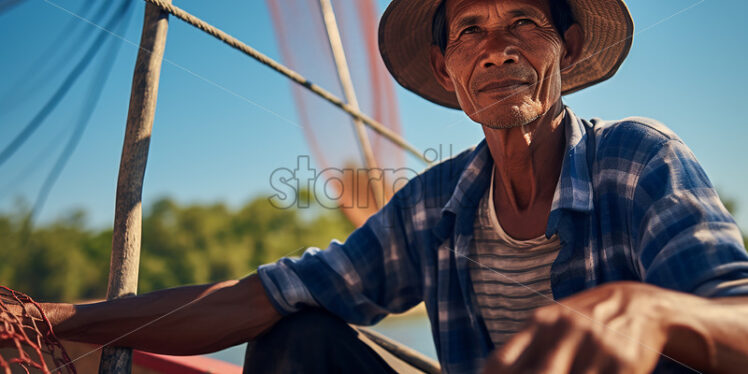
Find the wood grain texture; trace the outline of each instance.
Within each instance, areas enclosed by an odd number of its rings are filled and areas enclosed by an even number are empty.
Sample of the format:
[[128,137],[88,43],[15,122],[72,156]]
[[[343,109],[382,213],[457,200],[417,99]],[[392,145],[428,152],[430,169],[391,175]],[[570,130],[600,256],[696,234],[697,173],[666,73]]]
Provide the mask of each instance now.
[[[142,189],[157,98],[160,73],[168,27],[168,14],[152,4],[146,4],[144,20],[139,50],[134,71],[126,129],[121,157],[116,196],[116,203],[107,297],[109,299],[131,296],[137,293],[137,286],[141,240],[142,206]],[[130,349],[107,346],[103,351],[98,373],[130,373],[132,365],[132,353]]]

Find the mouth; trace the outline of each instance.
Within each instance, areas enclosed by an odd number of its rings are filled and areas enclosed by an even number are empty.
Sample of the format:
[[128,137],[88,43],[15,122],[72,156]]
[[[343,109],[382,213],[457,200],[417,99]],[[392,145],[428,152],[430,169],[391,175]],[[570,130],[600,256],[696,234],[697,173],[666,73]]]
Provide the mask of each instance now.
[[529,82],[517,79],[506,79],[508,80],[492,81],[487,83],[479,87],[477,91],[479,93],[489,93],[494,94],[499,93],[510,93],[518,90],[524,88],[529,87],[530,83]]

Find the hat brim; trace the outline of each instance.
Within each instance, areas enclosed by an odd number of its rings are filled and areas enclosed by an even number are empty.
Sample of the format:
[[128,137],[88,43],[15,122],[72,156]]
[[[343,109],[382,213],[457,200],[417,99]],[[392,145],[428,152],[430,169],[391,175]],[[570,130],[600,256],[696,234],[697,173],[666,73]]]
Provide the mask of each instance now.
[[[434,77],[430,62],[430,48],[432,44],[432,34],[431,30],[434,13],[442,0],[393,0],[388,7],[380,20],[379,33],[379,49],[385,65],[399,84],[422,97],[437,104],[456,109],[460,109],[456,96],[443,88]],[[569,94],[603,81],[614,75],[628,54],[633,40],[634,24],[626,4],[621,0],[567,0],[576,21],[582,29],[585,37],[579,61],[561,73],[562,95]]]

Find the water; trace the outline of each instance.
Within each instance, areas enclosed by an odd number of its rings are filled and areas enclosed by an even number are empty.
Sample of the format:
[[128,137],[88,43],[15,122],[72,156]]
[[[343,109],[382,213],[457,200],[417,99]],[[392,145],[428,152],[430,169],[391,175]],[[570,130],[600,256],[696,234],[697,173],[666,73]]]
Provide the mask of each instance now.
[[437,359],[436,352],[430,328],[430,324],[426,315],[413,315],[415,316],[391,317],[387,318],[372,328],[372,329],[409,347],[424,354],[430,358]]
[[[430,330],[430,325],[427,317],[421,313],[416,315],[402,316],[396,316],[388,317],[372,328],[372,329],[413,349],[420,352],[429,357],[436,359],[436,353]],[[246,348],[246,344],[244,344],[206,355],[206,356],[242,366]]]

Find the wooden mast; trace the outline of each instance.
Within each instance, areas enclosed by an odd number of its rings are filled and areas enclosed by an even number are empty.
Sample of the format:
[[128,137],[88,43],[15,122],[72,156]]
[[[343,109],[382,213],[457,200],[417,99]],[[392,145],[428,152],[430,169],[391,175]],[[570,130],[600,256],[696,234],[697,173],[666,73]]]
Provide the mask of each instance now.
[[[136,294],[141,243],[142,203],[141,204],[142,189],[157,98],[159,79],[168,28],[168,13],[147,2],[145,12],[140,44],[134,71],[125,135],[121,157],[116,196],[116,205],[108,284],[107,299],[112,299],[129,296]],[[117,373],[130,373],[132,364],[132,353],[131,349],[108,346],[103,349],[99,370],[100,374]]]

